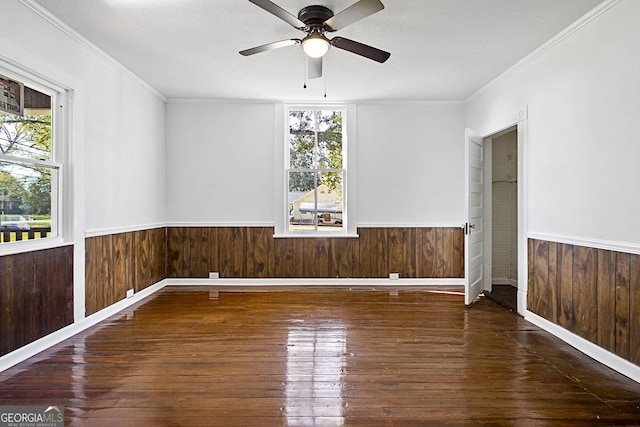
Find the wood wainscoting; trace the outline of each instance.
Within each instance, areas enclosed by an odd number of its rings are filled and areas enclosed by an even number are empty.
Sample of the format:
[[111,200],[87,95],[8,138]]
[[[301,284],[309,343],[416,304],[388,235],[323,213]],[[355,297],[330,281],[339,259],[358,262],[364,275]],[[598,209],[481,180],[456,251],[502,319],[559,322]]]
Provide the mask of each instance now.
[[66,326],[73,322],[73,246],[60,247],[0,257],[0,357]]
[[85,282],[86,314],[90,315],[125,298],[127,290],[132,289],[138,292],[166,278],[166,228],[161,228],[119,233],[87,238],[85,242],[86,257]]
[[640,255],[626,253],[569,244],[530,239],[528,243],[528,310],[574,333],[635,364],[640,365]]
[[167,277],[208,277],[209,272],[219,272],[222,278],[377,278],[388,277],[390,273],[399,273],[400,278],[464,278],[464,237],[462,229],[457,227],[427,228],[358,228],[358,238],[273,238],[274,229],[270,227],[169,227],[167,235]]

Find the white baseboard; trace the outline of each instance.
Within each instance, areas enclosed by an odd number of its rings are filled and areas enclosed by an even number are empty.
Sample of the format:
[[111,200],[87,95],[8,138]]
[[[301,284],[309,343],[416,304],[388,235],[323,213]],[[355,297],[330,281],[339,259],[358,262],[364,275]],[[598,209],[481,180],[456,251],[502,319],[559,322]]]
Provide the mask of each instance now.
[[507,278],[492,278],[492,284],[495,285],[510,285],[517,288],[518,286],[518,281],[513,279]]
[[640,383],[640,366],[634,364],[571,332],[558,325],[551,322],[530,311],[526,311],[525,315],[525,319],[562,340],[592,358],[618,372]]
[[517,295],[517,310],[518,314],[524,317],[526,317],[525,316],[527,312],[527,290],[525,289],[518,288]]
[[355,286],[359,285],[368,286],[391,286],[395,287],[408,286],[464,286],[464,279],[405,279],[373,278],[361,279],[339,278],[257,278],[253,279],[249,278],[221,278],[215,279],[211,278],[191,279],[169,278],[165,280],[165,286],[191,286],[195,285],[202,286],[296,286]]

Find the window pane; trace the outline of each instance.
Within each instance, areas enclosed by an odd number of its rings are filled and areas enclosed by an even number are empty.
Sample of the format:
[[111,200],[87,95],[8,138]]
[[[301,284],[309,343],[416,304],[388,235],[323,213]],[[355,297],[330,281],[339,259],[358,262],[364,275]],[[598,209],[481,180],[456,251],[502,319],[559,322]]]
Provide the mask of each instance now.
[[289,171],[289,230],[316,230],[321,228],[325,231],[330,231],[343,228],[343,171],[320,172],[308,171]]
[[289,111],[289,167],[293,169],[298,168],[342,168],[342,113],[338,111]]
[[1,154],[32,159],[36,159],[48,161],[52,159],[52,152],[51,97],[25,86],[24,107],[24,117],[0,111],[0,150]]
[[31,164],[0,161],[0,242],[5,243],[19,240],[36,239],[52,236],[52,179],[56,182],[58,170],[35,166]]
[[340,111],[318,111],[318,118],[317,168],[342,168],[342,117]]
[[289,111],[289,154],[290,162],[289,167],[293,169],[300,168],[310,168],[314,167],[315,135],[315,122],[312,112],[308,111]]
[[341,228],[343,224],[343,171],[336,172],[322,172],[318,174],[317,201],[317,219],[318,225],[324,228],[332,227],[333,228]]
[[315,199],[316,173],[311,171],[305,171],[301,172],[295,171],[289,171],[289,190],[288,194],[289,212],[289,230],[315,229]]

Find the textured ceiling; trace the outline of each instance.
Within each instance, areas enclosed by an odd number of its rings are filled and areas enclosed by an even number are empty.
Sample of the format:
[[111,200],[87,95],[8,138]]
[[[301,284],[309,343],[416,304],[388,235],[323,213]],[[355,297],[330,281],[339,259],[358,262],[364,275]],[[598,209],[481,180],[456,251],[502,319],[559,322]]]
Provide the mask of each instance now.
[[[391,100],[462,101],[599,4],[602,0],[383,0],[385,9],[331,35],[349,38],[392,52],[390,59],[384,65],[333,47],[324,58],[325,78],[310,80],[304,90],[305,57],[299,46],[292,46],[247,57],[241,56],[238,51],[278,40],[297,38],[304,34],[246,0],[24,0],[37,3],[119,62],[167,98],[201,98],[299,101],[322,100],[326,85],[327,100]],[[278,5],[294,15],[303,7],[312,4],[323,4],[338,13],[356,0],[274,0]]]

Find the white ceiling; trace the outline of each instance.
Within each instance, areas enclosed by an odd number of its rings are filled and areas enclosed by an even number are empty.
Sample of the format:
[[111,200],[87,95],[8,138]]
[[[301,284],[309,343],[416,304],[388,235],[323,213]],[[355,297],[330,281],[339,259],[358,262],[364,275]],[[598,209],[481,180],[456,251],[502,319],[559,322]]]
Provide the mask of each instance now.
[[[324,58],[325,79],[310,80],[304,90],[305,55],[298,45],[244,57],[238,51],[275,41],[302,37],[303,33],[246,0],[30,0],[36,2],[119,62],[167,98],[201,98],[299,101],[322,100],[326,84],[327,100],[395,100],[462,101],[599,4],[602,0],[383,0],[385,9],[330,35],[346,37],[391,52],[390,58],[384,65],[333,47]],[[292,15],[308,4],[322,4],[337,13],[357,0],[273,0]]]

